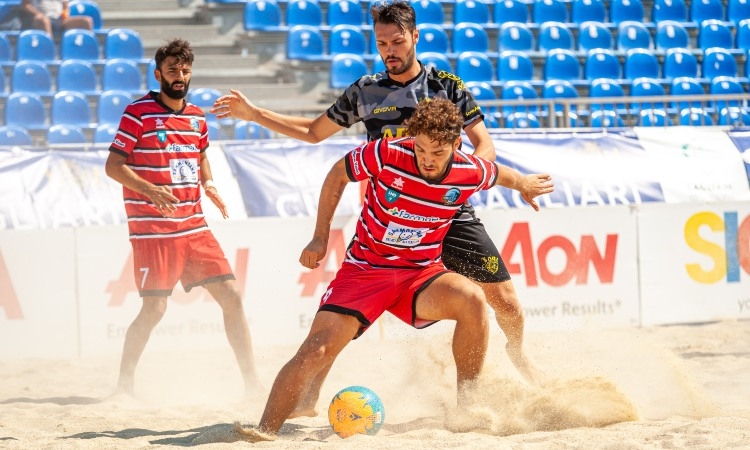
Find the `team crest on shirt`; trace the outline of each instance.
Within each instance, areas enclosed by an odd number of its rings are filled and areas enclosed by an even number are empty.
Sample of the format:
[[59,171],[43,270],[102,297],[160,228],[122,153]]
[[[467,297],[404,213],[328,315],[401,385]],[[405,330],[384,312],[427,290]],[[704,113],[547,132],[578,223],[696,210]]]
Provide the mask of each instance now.
[[391,184],[391,186],[397,189],[403,189],[404,185],[404,182],[402,178],[401,177],[397,177]]
[[165,126],[163,120],[160,118],[156,118],[155,123],[155,127],[158,128],[164,128]]
[[420,244],[422,240],[426,235],[427,229],[423,229],[407,227],[396,223],[391,222],[386,230],[382,241],[387,244],[397,245],[403,247],[414,247]]
[[157,137],[159,141],[163,143],[166,142],[167,136],[167,134],[166,130],[158,130],[157,133]]
[[198,132],[199,130],[200,129],[198,120],[195,118],[191,118],[190,121],[190,126],[193,131]]
[[492,273],[497,273],[499,266],[499,258],[495,256],[482,257],[483,266],[486,270]]
[[198,179],[198,168],[197,159],[193,158],[189,158],[185,159],[174,159],[170,160],[170,174],[173,183],[197,183]]
[[457,188],[451,188],[443,195],[442,199],[445,205],[452,205],[456,203],[460,196],[460,190]]
[[385,195],[385,199],[387,203],[392,203],[397,200],[400,196],[400,192],[390,188],[389,187],[386,191]]

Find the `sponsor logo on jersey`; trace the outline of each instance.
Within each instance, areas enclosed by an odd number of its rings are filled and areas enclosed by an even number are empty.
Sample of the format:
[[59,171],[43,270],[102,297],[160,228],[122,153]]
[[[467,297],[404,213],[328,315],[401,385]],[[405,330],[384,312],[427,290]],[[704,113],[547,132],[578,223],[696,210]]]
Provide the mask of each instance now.
[[352,170],[355,176],[360,174],[359,166],[359,162],[358,162],[362,151],[361,148],[358,148],[352,151]]
[[158,131],[157,132],[157,137],[159,141],[163,143],[166,142],[167,136],[167,132],[164,130],[160,130]]
[[408,227],[393,223],[389,223],[389,225],[385,232],[383,242],[387,244],[392,244],[401,246],[412,247],[419,245],[424,237],[426,236],[426,229],[420,229]]
[[113,145],[120,147],[124,147],[125,146],[124,142],[123,142],[117,138],[115,138],[113,142]]
[[413,221],[428,222],[436,222],[441,219],[437,217],[428,217],[414,214],[410,213],[404,209],[399,210],[397,207],[395,207],[386,211],[392,216]]
[[443,195],[442,199],[445,205],[452,205],[456,203],[456,202],[460,196],[460,190],[456,188],[451,188]]
[[197,119],[195,118],[191,118],[190,121],[190,126],[193,131],[198,132],[200,129],[199,123]]
[[475,107],[466,113],[465,116],[468,117],[476,112],[477,112],[481,109],[480,108],[479,106],[475,106]]
[[373,109],[373,115],[382,113],[398,111],[396,106],[384,106],[386,107],[381,107]]
[[397,200],[400,196],[400,192],[390,188],[389,187],[386,191],[385,195],[385,199],[387,203],[392,203]]
[[170,172],[173,183],[194,183],[198,181],[198,168],[197,159],[191,158],[186,159],[176,159],[170,160]]
[[484,268],[491,273],[496,274],[499,268],[499,258],[495,256],[488,256],[486,257],[482,257],[483,265]]
[[178,144],[172,143],[167,145],[166,151],[171,153],[192,152],[198,152],[197,147],[193,144]]

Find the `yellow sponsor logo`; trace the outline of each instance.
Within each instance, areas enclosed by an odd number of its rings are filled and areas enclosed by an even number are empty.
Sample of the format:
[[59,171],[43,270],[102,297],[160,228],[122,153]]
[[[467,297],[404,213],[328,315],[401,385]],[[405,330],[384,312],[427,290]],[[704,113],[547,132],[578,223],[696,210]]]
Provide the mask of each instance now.
[[378,114],[383,113],[396,111],[396,106],[389,106],[385,107],[377,108],[373,110],[373,114]]
[[469,111],[465,114],[467,117],[473,114],[474,113],[479,111],[479,106],[475,106],[474,108]]
[[482,258],[484,268],[493,274],[498,272],[499,267],[499,258],[495,256],[488,256]]

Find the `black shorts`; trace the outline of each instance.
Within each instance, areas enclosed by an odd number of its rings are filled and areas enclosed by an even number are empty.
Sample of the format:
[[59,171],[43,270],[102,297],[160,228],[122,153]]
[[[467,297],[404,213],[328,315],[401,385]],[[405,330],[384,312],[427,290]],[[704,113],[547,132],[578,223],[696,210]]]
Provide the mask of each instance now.
[[483,225],[476,217],[472,206],[464,206],[458,211],[456,218],[468,219],[470,215],[471,220],[453,220],[443,243],[442,259],[446,267],[469,278],[474,281],[484,283],[493,283],[507,281],[511,278],[497,248],[490,238]]

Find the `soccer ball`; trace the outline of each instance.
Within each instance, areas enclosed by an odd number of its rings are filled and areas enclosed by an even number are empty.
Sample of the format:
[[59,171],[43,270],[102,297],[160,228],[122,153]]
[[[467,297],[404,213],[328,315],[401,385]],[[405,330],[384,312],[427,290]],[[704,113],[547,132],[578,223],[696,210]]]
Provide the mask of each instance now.
[[356,434],[374,435],[380,430],[384,421],[384,407],[378,395],[367,387],[359,386],[350,386],[339,391],[333,398],[330,404],[328,412],[329,421],[335,433],[342,438],[347,438]]

